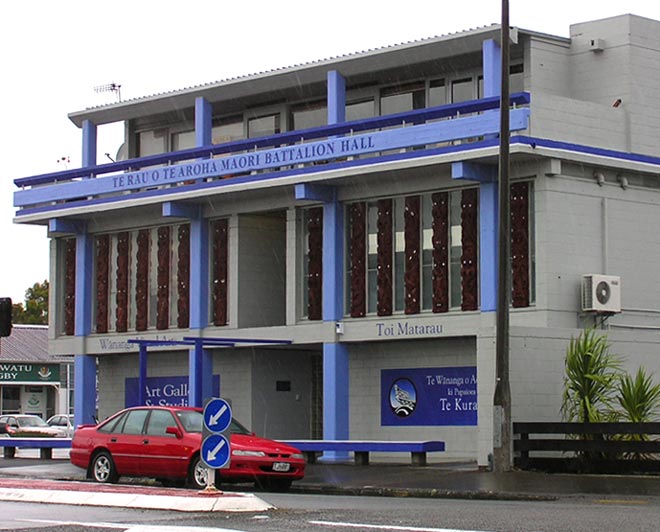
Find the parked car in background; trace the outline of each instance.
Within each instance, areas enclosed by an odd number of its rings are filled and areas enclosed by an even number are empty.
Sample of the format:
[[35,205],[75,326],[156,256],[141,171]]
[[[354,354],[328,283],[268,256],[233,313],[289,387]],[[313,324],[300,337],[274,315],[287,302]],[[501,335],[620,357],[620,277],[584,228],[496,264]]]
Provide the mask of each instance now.
[[74,430],[74,418],[72,414],[59,414],[51,417],[46,421],[48,425],[57,429],[61,432],[64,436],[69,438],[73,436]]
[[39,416],[26,414],[13,414],[9,415],[4,415],[0,416],[0,433],[7,436],[16,437],[65,437],[64,433],[60,430],[50,426]]
[[[147,477],[156,478],[166,485],[189,486],[198,489],[207,487],[208,469],[199,457],[202,438],[203,413],[201,408],[157,406],[142,406],[122,410],[98,425],[80,425],[73,435],[70,457],[71,463],[86,470],[87,476],[97,482],[105,483],[116,482],[120,476]],[[230,437],[230,463],[228,468],[216,470],[216,485],[227,482],[254,482],[257,486],[276,491],[286,491],[294,481],[304,477],[305,461],[301,451],[289,445],[256,436],[233,419],[228,430]]]

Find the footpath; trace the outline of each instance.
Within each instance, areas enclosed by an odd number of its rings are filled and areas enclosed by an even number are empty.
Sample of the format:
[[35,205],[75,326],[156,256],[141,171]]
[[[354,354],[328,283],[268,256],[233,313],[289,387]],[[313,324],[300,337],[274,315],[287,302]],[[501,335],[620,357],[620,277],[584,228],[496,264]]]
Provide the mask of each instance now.
[[[305,478],[293,483],[291,493],[359,495],[374,496],[478,499],[487,500],[555,500],[567,497],[587,497],[608,500],[624,500],[660,497],[660,476],[547,474],[538,472],[518,471],[499,473],[480,471],[474,463],[452,462],[416,467],[408,464],[372,463],[366,467],[352,464],[308,464]],[[0,500],[163,509],[183,511],[264,511],[272,508],[251,485],[224,486],[220,492],[167,488],[152,483],[130,480],[114,485],[101,485],[87,481],[83,470],[71,465],[66,457],[55,454],[53,460],[44,460],[26,455],[31,451],[23,450],[13,459],[0,458]]]

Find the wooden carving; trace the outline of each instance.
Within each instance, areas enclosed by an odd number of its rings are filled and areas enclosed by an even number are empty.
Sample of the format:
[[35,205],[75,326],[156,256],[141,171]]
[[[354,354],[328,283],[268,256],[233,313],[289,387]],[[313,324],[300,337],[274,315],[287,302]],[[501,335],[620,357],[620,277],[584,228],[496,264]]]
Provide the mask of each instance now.
[[156,329],[161,330],[169,329],[169,313],[170,275],[170,255],[171,249],[170,230],[170,226],[163,226],[158,228],[157,234],[158,238],[157,247],[157,296]]
[[405,246],[405,267],[404,274],[405,296],[405,314],[415,314],[420,312],[421,304],[420,298],[421,246],[420,236],[421,224],[421,201],[419,196],[411,196],[405,198],[404,222]]
[[462,248],[461,267],[462,289],[462,303],[461,308],[465,311],[478,310],[478,192],[476,188],[462,190],[461,212],[462,228]]
[[109,274],[110,236],[107,234],[96,236],[96,262],[95,266],[96,274],[96,332],[101,334],[108,333],[109,303]]
[[116,305],[115,328],[117,332],[126,332],[128,327],[128,303],[129,299],[128,295],[129,281],[129,232],[122,232],[117,235],[117,245],[116,284],[117,288],[116,297]]
[[432,298],[432,312],[437,313],[448,312],[449,308],[449,192],[440,192],[432,195],[432,228],[433,262],[432,283],[433,287]]
[[214,221],[212,226],[213,252],[213,322],[216,326],[227,325],[228,319],[228,221],[224,219]]
[[178,249],[177,272],[177,328],[189,328],[190,292],[190,224],[182,224],[178,230]]
[[377,224],[377,315],[382,316],[391,315],[393,310],[393,273],[392,269],[393,257],[393,232],[392,199],[382,199],[377,202],[378,207]]
[[149,267],[150,230],[143,229],[138,232],[137,241],[136,289],[135,297],[136,313],[136,331],[142,331],[147,330],[148,326]]
[[510,190],[511,222],[511,253],[512,275],[512,307],[527,307],[530,303],[529,252],[529,182],[522,182],[511,185]]
[[323,207],[316,207],[306,210],[308,241],[307,257],[308,265],[308,276],[307,280],[308,300],[308,307],[307,311],[309,320],[322,320],[322,289],[323,285],[322,281],[323,275],[322,263],[323,257]]
[[363,201],[350,205],[350,222],[351,226],[350,239],[351,282],[350,291],[350,313],[351,317],[362,317],[366,315],[366,205]]
[[70,336],[75,335],[75,300],[76,278],[76,242],[75,238],[70,238],[65,241],[65,291],[64,312],[64,334]]

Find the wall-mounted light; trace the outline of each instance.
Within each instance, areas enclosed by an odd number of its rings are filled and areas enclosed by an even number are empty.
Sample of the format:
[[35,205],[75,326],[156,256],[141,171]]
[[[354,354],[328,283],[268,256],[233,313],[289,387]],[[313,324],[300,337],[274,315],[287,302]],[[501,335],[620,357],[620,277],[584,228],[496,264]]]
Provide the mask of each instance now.
[[628,188],[629,184],[628,178],[622,175],[617,175],[617,181],[619,182],[622,189],[625,190]]
[[605,182],[605,178],[604,173],[596,171],[598,172],[594,172],[594,177],[598,185],[602,187]]

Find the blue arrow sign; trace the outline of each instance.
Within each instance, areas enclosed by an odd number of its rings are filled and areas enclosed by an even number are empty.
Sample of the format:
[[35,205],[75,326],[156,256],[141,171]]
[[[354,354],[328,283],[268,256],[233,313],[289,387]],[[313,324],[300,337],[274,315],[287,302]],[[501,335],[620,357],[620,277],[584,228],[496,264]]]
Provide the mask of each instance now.
[[229,463],[230,457],[230,444],[227,438],[220,434],[212,434],[203,440],[200,452],[202,460],[209,468],[218,469],[225,467]]
[[232,417],[232,411],[228,402],[220,398],[214,398],[209,401],[204,408],[203,414],[205,427],[211,432],[216,433],[224,432],[230,425]]

